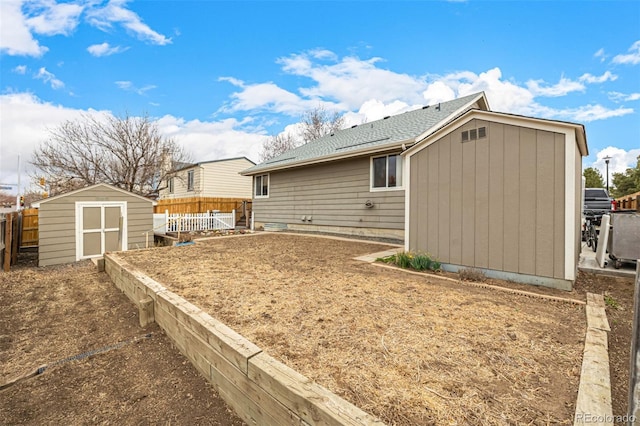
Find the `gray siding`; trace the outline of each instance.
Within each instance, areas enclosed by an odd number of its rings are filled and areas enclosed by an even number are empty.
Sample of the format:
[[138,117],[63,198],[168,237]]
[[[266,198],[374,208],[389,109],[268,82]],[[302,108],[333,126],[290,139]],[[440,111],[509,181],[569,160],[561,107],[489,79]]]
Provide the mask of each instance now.
[[[312,225],[381,229],[391,229],[400,230],[404,229],[404,190],[378,191],[370,192],[370,156],[320,165],[270,173],[269,198],[254,198],[253,203],[255,222],[268,223],[309,224],[301,220],[302,216],[312,216]],[[376,205],[372,208],[366,208],[365,203],[368,199]]]
[[151,230],[153,226],[153,210],[152,201],[147,201],[107,187],[99,187],[70,194],[41,204],[39,210],[39,266],[45,266],[76,261],[76,231],[75,202],[127,201],[128,249],[144,248],[146,244],[144,232]]
[[[412,156],[410,174],[411,181],[409,234],[409,250],[428,252],[444,263],[546,277],[564,279],[565,249],[564,241],[565,211],[565,138],[563,134],[473,119]],[[487,138],[461,143],[461,131],[486,126]]]

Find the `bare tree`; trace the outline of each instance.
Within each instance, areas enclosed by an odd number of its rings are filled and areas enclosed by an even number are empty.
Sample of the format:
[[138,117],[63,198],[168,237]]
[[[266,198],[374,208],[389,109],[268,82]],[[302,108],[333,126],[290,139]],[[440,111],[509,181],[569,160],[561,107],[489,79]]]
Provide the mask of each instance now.
[[288,133],[273,136],[263,143],[262,150],[260,154],[260,160],[264,162],[294,148],[310,142],[343,128],[345,123],[344,116],[337,112],[327,112],[322,105],[315,108],[304,113],[301,119],[301,129],[300,140]]
[[161,136],[156,123],[152,122],[148,116],[132,117],[127,114],[123,118],[106,115],[101,118],[91,115],[83,115],[79,120],[63,122],[59,127],[49,131],[49,139],[35,149],[31,162],[37,169],[36,173],[47,180],[51,195],[97,183],[106,183],[145,196],[155,196],[166,182],[166,176],[174,167],[167,167],[167,157],[173,164],[189,162],[188,156],[174,140]]
[[337,112],[329,112],[325,110],[323,106],[319,106],[309,111],[308,111],[303,115],[302,120],[303,127],[302,132],[303,143],[308,143],[343,128],[344,126],[345,120],[343,115]]
[[262,149],[260,153],[260,161],[263,162],[275,157],[298,146],[294,138],[288,133],[286,134],[282,134],[270,137],[269,139],[263,143]]

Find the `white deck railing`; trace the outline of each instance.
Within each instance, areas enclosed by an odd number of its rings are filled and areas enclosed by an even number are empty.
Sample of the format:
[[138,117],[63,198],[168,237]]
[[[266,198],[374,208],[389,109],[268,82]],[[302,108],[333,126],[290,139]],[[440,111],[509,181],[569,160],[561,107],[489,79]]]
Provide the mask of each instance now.
[[167,212],[159,214],[154,214],[154,229],[156,233],[177,232],[202,231],[217,230],[227,230],[235,228],[235,209],[230,213],[208,212],[204,213],[182,214],[170,214]]

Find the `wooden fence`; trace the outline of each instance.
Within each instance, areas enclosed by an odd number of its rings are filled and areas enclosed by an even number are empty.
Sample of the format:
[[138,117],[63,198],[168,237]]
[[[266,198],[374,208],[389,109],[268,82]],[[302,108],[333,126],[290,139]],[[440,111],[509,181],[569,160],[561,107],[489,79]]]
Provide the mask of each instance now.
[[38,230],[38,209],[33,208],[31,209],[26,209],[22,210],[21,233],[20,244],[21,248],[24,247],[34,247],[38,246],[39,237]]
[[632,194],[617,198],[616,199],[618,205],[618,209],[623,210],[633,210],[640,211],[640,191]]
[[201,197],[194,197],[190,198],[170,199],[162,199],[157,201],[157,204],[154,208],[154,213],[164,213],[168,210],[170,214],[202,213],[209,211],[216,211],[228,213],[234,210],[239,211],[243,209],[243,203],[250,200],[239,198],[223,198]]
[[0,251],[2,255],[0,261],[2,264],[2,269],[6,272],[10,271],[10,266],[17,262],[19,235],[19,222],[20,214],[17,212],[13,212],[0,215],[0,228],[1,232],[0,237],[2,241],[0,245]]

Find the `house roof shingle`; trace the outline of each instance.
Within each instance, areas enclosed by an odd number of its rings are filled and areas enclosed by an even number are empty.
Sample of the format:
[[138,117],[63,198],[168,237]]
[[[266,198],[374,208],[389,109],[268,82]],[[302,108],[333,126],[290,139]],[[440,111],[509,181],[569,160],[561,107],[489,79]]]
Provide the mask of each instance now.
[[364,151],[379,148],[383,150],[395,145],[417,142],[416,138],[425,136],[430,129],[434,130],[473,105],[481,100],[481,107],[488,109],[484,92],[475,94],[410,111],[397,115],[343,129],[296,148],[243,171],[242,175],[251,175],[277,169],[293,167],[311,162],[327,161],[352,156]]

